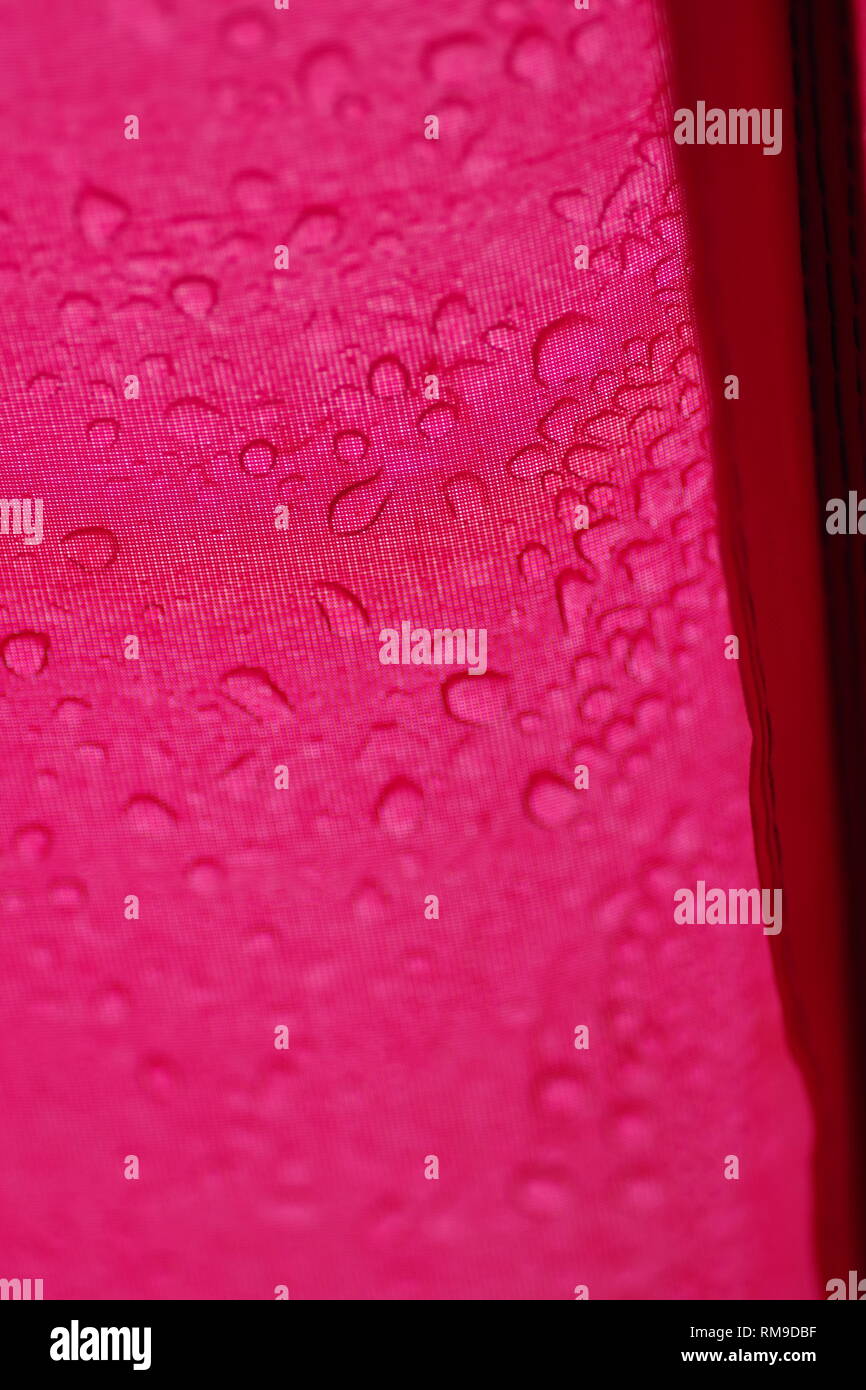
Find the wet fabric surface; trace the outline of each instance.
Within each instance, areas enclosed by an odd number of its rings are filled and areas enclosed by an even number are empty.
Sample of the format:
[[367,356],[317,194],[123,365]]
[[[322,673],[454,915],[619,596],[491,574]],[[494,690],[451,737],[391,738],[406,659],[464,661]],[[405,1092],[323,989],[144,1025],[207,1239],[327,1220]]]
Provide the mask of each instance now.
[[[44,499],[43,541],[1,536],[2,1126],[0,1276],[43,1277],[48,1298],[290,1298],[457,1299],[684,1298],[813,1298],[809,1109],[788,1049],[761,925],[675,925],[672,895],[682,887],[758,887],[747,799],[749,740],[718,553],[708,422],[665,85],[666,40],[653,4],[454,3],[444,10],[391,0],[292,7],[104,2],[83,15],[53,2],[5,15],[0,266],[2,495]],[[411,628],[486,631],[486,670],[381,663],[381,632]]]

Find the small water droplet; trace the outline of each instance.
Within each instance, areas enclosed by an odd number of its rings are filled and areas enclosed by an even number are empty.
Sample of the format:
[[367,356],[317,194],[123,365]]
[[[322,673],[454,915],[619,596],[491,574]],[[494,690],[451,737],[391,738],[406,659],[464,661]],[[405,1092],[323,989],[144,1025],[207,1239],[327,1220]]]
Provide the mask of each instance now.
[[572,1200],[567,1173],[557,1168],[537,1165],[527,1165],[516,1172],[512,1190],[512,1199],[519,1210],[526,1215],[539,1220],[551,1220],[566,1216],[571,1208]]
[[521,576],[527,583],[537,583],[546,578],[550,569],[551,561],[550,553],[543,544],[533,543],[524,547],[517,559],[518,569]]
[[552,40],[540,29],[526,29],[515,37],[506,56],[505,65],[508,75],[541,91],[549,91],[556,86],[556,53]]
[[572,1124],[586,1118],[587,1102],[586,1087],[581,1077],[565,1068],[543,1073],[535,1078],[532,1088],[534,1102],[542,1117],[551,1122]]
[[238,173],[232,181],[231,194],[233,201],[240,210],[251,215],[262,215],[272,211],[276,200],[276,184],[274,179],[268,174],[258,170],[245,170]]
[[471,520],[483,519],[489,507],[489,496],[486,483],[474,473],[465,471],[446,481],[441,487],[450,510],[455,517]]
[[250,441],[242,450],[239,457],[241,469],[251,477],[262,477],[268,474],[273,467],[277,456],[277,451],[268,441],[261,439]]
[[314,592],[315,602],[324,620],[329,632],[337,636],[351,637],[365,634],[369,626],[369,615],[365,606],[359,598],[344,586],[337,584],[323,584],[317,586]]
[[407,778],[397,777],[390,782],[381,793],[375,809],[375,818],[378,825],[389,837],[396,839],[405,839],[417,833],[422,820],[424,803],[423,794],[418,786]]
[[325,205],[318,205],[307,208],[300,214],[289,235],[288,244],[291,250],[306,254],[323,252],[332,248],[342,235],[343,219],[337,208]]
[[434,442],[446,436],[455,428],[458,418],[456,409],[448,403],[433,404],[420,415],[418,422],[418,427],[420,435],[429,441]]
[[338,492],[331,501],[328,508],[328,526],[334,534],[340,536],[353,536],[371,530],[387,507],[393,492],[386,487],[380,471],[370,477],[354,483]]
[[199,896],[211,896],[219,892],[223,885],[225,878],[225,871],[223,867],[217,860],[203,859],[195,862],[189,866],[186,872],[186,880],[191,890]]
[[144,1058],[140,1064],[138,1074],[141,1087],[152,1098],[163,1101],[169,1099],[177,1083],[177,1069],[172,1060],[163,1055],[155,1054]]
[[44,825],[33,823],[20,826],[16,830],[13,837],[13,846],[16,853],[22,861],[32,864],[42,861],[47,857],[51,849],[52,837],[50,829]]
[[407,394],[409,380],[408,372],[402,362],[392,354],[386,354],[375,360],[369,369],[368,380],[370,391],[377,399],[392,400]]
[[217,299],[217,287],[212,279],[202,276],[190,276],[175,280],[170,289],[171,297],[175,305],[183,314],[198,320],[204,319],[212,311]]
[[255,53],[263,47],[268,35],[268,28],[262,15],[254,9],[245,9],[229,16],[225,20],[222,28],[223,40],[230,50],[240,55]]
[[154,838],[165,837],[174,831],[178,818],[172,808],[157,798],[146,793],[130,798],[123,810],[124,819],[132,830],[143,837]]
[[113,984],[105,987],[97,996],[94,1002],[94,1008],[97,1019],[105,1025],[118,1026],[125,1023],[131,1011],[131,999],[129,993],[121,985]]
[[81,909],[86,903],[88,894],[85,885],[79,880],[72,878],[65,878],[54,881],[51,885],[49,891],[49,898],[52,906],[61,911],[73,911]]
[[366,434],[357,430],[347,430],[339,433],[334,437],[333,446],[335,456],[345,463],[357,462],[364,458],[369,449],[370,441]]
[[76,207],[76,213],[82,233],[89,246],[102,252],[119,233],[129,219],[129,208],[123,201],[111,194],[95,188],[85,188],[79,196]]
[[88,444],[95,449],[101,449],[110,447],[117,441],[120,430],[118,422],[110,418],[100,418],[90,422],[87,427]]

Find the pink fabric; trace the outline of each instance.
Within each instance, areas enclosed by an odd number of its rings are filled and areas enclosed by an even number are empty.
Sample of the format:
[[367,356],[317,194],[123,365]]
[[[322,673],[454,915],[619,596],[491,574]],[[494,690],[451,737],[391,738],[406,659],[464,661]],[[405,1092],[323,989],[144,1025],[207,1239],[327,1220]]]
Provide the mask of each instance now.
[[[811,1118],[785,1041],[766,941],[758,927],[674,926],[673,891],[696,884],[757,885],[747,797],[748,737],[717,550],[707,425],[664,80],[667,45],[652,3],[454,2],[444,8],[395,0],[239,8],[197,0],[108,0],[83,10],[53,0],[4,12],[2,183],[2,495],[45,499],[44,543],[1,537],[2,1077],[0,1277],[43,1277],[46,1297],[271,1299],[277,1285],[304,1299],[571,1299],[578,1284],[593,1298],[815,1298],[810,1221]],[[402,623],[488,630],[488,675],[379,664],[379,632]],[[589,790],[572,790],[575,765],[590,768]],[[589,506],[590,530],[574,532],[576,505]],[[740,1181],[724,1180],[726,1156],[739,1156]],[[128,114],[140,118],[140,140],[123,138]],[[289,247],[289,270],[274,270],[275,246]],[[140,897],[140,920],[123,916],[127,895]],[[576,246],[589,246],[590,269],[574,269]]]

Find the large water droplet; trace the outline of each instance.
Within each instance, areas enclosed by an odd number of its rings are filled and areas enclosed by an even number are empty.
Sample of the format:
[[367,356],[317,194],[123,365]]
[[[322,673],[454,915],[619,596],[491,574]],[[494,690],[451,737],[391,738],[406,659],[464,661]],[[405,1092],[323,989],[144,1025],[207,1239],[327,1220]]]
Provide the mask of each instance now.
[[531,777],[524,794],[525,809],[530,818],[537,824],[546,828],[558,828],[567,824],[575,818],[580,808],[577,794],[569,783],[551,773],[544,771],[535,774]]
[[38,676],[45,669],[50,645],[48,637],[41,633],[25,630],[7,636],[0,644],[0,654],[7,669],[18,677],[26,678]]
[[87,527],[77,529],[66,534],[61,541],[61,547],[65,558],[81,569],[91,573],[107,569],[117,558],[119,551],[119,541],[113,531],[103,527]]
[[599,367],[603,349],[597,328],[588,316],[573,312],[562,316],[545,327],[536,337],[532,351],[535,374],[541,384],[547,386],[559,386],[575,380],[587,381]]

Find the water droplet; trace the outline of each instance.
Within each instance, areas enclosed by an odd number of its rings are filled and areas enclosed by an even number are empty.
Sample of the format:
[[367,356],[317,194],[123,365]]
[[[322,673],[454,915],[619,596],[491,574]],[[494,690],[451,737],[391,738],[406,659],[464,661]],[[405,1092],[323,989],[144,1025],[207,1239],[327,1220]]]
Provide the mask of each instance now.
[[409,381],[408,372],[401,361],[392,354],[386,354],[375,360],[369,369],[368,380],[370,391],[376,398],[388,400],[399,398],[407,393]]
[[371,477],[352,484],[335,495],[328,507],[328,524],[332,532],[339,536],[352,536],[371,530],[387,507],[392,495],[391,490],[386,488],[379,472]]
[[428,43],[421,54],[420,67],[425,76],[441,86],[456,87],[476,82],[490,61],[486,47],[478,33],[465,32],[445,35]]
[[333,446],[335,456],[345,463],[352,463],[357,462],[364,458],[369,449],[370,440],[365,433],[355,430],[347,430],[339,433],[334,437]]
[[570,1212],[572,1199],[567,1172],[556,1168],[534,1165],[527,1165],[516,1172],[512,1190],[512,1198],[518,1209],[526,1215],[539,1220],[551,1220],[564,1217]]
[[104,988],[97,996],[94,1002],[95,1015],[101,1023],[113,1026],[119,1026],[127,1020],[131,1011],[131,999],[129,993],[121,985],[113,984]]
[[95,449],[107,448],[113,445],[118,439],[120,428],[116,420],[109,418],[100,418],[90,422],[87,427],[87,433],[88,443]]
[[365,880],[356,889],[351,900],[351,907],[356,920],[365,925],[372,925],[382,920],[386,915],[388,908],[388,898],[379,884],[373,881]]
[[342,585],[324,583],[317,586],[314,592],[315,601],[329,632],[336,636],[351,637],[365,634],[369,626],[369,615],[365,606],[358,597]]
[[587,581],[574,570],[568,569],[558,575],[556,581],[556,599],[564,631],[574,637],[578,637],[582,634],[586,605],[585,598]]
[[77,529],[66,534],[61,541],[61,548],[65,558],[81,569],[91,573],[104,570],[114,563],[119,553],[119,541],[113,531],[103,527],[87,527]]
[[513,478],[526,481],[539,477],[543,472],[551,466],[551,461],[544,446],[535,444],[523,448],[516,452],[509,460],[509,472]]
[[443,484],[442,490],[449,508],[454,516],[470,520],[483,518],[489,507],[489,496],[487,486],[476,474],[467,471],[456,475]]
[[73,337],[85,334],[98,325],[102,313],[99,304],[93,296],[72,294],[64,297],[59,307],[66,332]]
[[550,554],[546,547],[538,543],[528,544],[520,553],[517,562],[520,575],[528,583],[537,583],[546,578],[550,568],[551,562]]
[[174,831],[178,818],[172,808],[157,798],[147,794],[140,794],[130,798],[123,810],[124,819],[133,832],[143,837],[154,838],[165,837]]
[[102,252],[119,233],[129,219],[129,208],[124,202],[111,194],[95,188],[85,188],[79,196],[76,207],[76,213],[83,236],[90,246]]
[[417,833],[422,820],[424,803],[423,794],[418,786],[407,778],[397,777],[390,782],[381,793],[375,809],[375,819],[379,827],[390,837],[396,839],[405,839]]
[[255,53],[263,47],[268,35],[268,29],[263,16],[254,9],[240,11],[227,17],[223,24],[222,31],[225,44],[232,51],[240,55]]
[[508,75],[541,91],[549,91],[556,86],[556,55],[552,40],[540,29],[527,29],[516,36],[506,56],[505,65]]
[[45,669],[50,645],[48,637],[43,634],[25,630],[7,636],[0,644],[0,653],[7,670],[20,677],[25,678],[38,676]]
[[198,320],[204,319],[212,311],[217,299],[217,287],[212,279],[202,276],[191,276],[175,280],[170,289],[171,297],[175,305],[183,314]]
[[535,1078],[532,1087],[533,1100],[542,1117],[550,1122],[571,1124],[584,1120],[587,1114],[587,1092],[583,1078],[571,1071],[564,1068],[543,1073]]
[[532,821],[545,828],[558,828],[571,822],[579,812],[580,804],[572,786],[553,774],[545,771],[534,774],[530,779],[524,794],[525,810]]
[[348,94],[351,78],[351,55],[347,49],[337,44],[324,44],[311,50],[304,56],[299,69],[299,86],[307,103],[318,116],[329,116],[335,114],[338,102]]
[[191,890],[199,896],[211,896],[219,892],[223,885],[225,878],[225,871],[223,867],[218,861],[206,859],[196,861],[187,868],[186,879]]
[[261,439],[250,441],[242,450],[239,457],[241,469],[251,477],[262,477],[268,474],[273,467],[277,456],[277,451],[268,441]]
[[302,253],[315,253],[327,251],[335,245],[341,236],[343,227],[343,218],[335,207],[324,205],[316,205],[306,209],[300,214],[289,235],[288,242],[290,249]]
[[556,387],[575,380],[588,381],[600,365],[603,347],[597,328],[591,318],[579,313],[571,312],[560,317],[544,328],[537,336],[533,345],[532,354],[536,378],[543,385]]
[[223,417],[221,412],[200,397],[181,397],[170,403],[166,409],[164,417],[168,427],[172,433],[191,444],[214,443],[219,437],[223,427]]
[[223,692],[229,700],[259,720],[270,720],[286,716],[292,708],[285,694],[262,668],[240,666],[223,674],[220,681]]
[[516,350],[518,340],[518,331],[517,326],[509,321],[499,321],[490,326],[484,333],[483,338],[485,345],[497,352],[503,353]]
[[16,829],[13,839],[13,846],[16,853],[22,861],[32,864],[42,861],[47,857],[50,851],[52,842],[52,835],[49,828],[40,824],[33,823],[20,826]]
[[88,894],[85,885],[79,880],[72,878],[65,878],[54,881],[51,885],[49,891],[49,898],[52,906],[61,911],[73,911],[81,909],[86,903]]
[[456,409],[448,403],[433,404],[420,415],[418,422],[418,429],[422,437],[432,442],[437,441],[451,432],[456,426],[458,417]]
[[472,725],[491,725],[506,717],[505,695],[507,687],[507,677],[495,672],[489,672],[483,675],[456,674],[446,679],[442,687],[442,694],[446,709],[450,716],[459,722]]
[[585,223],[587,212],[587,195],[578,189],[574,188],[555,193],[551,196],[550,207],[554,215],[564,220],[576,222],[581,224]]
[[177,1068],[170,1058],[158,1054],[145,1057],[140,1064],[138,1074],[142,1089],[152,1098],[164,1101],[169,1098],[177,1083]]
[[243,212],[252,215],[263,215],[272,211],[276,200],[276,184],[274,179],[266,173],[256,170],[245,170],[238,173],[232,181],[231,196],[236,206]]

